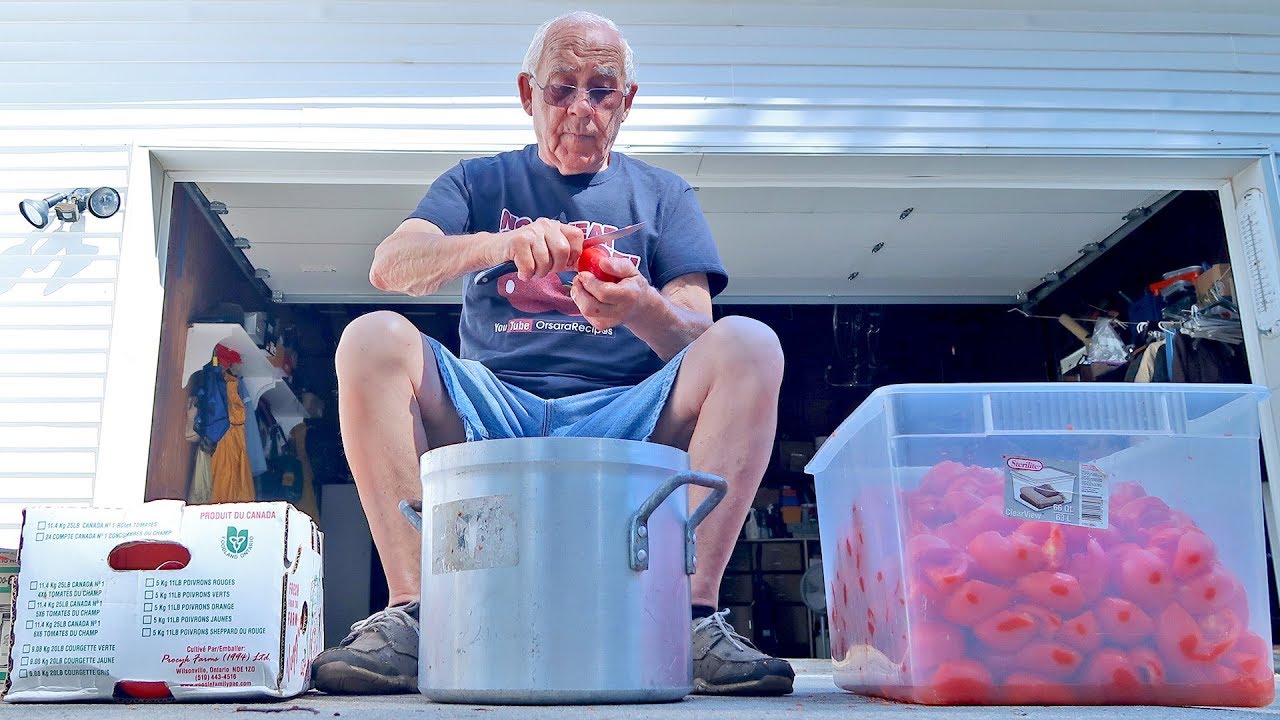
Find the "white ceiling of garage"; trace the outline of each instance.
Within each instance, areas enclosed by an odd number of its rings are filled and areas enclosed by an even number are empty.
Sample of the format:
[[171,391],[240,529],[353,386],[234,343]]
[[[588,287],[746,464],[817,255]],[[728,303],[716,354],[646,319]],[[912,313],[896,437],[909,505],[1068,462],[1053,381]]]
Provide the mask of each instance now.
[[[1035,287],[1043,276],[1074,261],[1083,245],[1104,239],[1124,223],[1124,217],[1132,208],[1149,205],[1165,193],[1157,190],[1093,190],[973,188],[702,187],[698,194],[732,279],[720,302],[1012,302],[1015,294]],[[226,203],[230,212],[221,218],[232,235],[247,238],[253,246],[245,252],[255,267],[269,270],[268,287],[284,294],[286,302],[401,302],[414,300],[376,291],[366,279],[373,249],[416,204],[425,189],[419,184],[284,184],[201,182],[199,186],[208,199]],[[460,283],[455,283],[424,302],[457,302]]]

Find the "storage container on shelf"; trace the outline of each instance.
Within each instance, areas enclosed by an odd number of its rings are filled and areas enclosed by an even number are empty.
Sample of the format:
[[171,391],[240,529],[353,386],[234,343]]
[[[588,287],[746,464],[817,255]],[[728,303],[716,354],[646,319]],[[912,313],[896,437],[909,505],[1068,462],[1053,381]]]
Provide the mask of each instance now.
[[1038,383],[888,386],[874,391],[836,430],[805,469],[815,477],[835,683],[854,692],[929,704],[1172,704],[1264,706],[1275,696],[1260,478],[1258,404],[1268,395],[1264,387],[1244,385]]

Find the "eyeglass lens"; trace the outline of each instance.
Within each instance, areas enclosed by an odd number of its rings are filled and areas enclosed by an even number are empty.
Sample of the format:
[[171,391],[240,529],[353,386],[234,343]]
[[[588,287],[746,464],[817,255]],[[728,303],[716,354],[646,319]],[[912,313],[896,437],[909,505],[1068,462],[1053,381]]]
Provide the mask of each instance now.
[[[561,107],[569,106],[577,99],[579,88],[571,85],[559,84],[548,84],[543,87],[544,100],[549,104]],[[585,91],[589,102],[594,107],[604,109],[612,109],[617,107],[621,102],[623,95],[622,91],[612,88],[590,88]]]

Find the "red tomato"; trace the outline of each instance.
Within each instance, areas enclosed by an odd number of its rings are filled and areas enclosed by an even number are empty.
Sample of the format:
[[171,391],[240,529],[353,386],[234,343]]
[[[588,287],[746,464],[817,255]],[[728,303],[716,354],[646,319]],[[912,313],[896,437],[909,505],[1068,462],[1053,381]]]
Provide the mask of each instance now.
[[938,496],[945,494],[955,478],[965,471],[965,466],[961,463],[953,461],[943,461],[930,468],[921,479],[919,489],[922,493]]
[[1243,629],[1240,621],[1231,609],[1225,608],[1196,619],[1177,603],[1172,603],[1159,615],[1159,626],[1156,633],[1157,644],[1167,664],[1180,662],[1209,663],[1216,661],[1229,651],[1240,637]]
[[[909,567],[916,576],[924,580],[929,588],[921,588],[935,601],[940,601],[948,594],[956,589],[968,578],[970,567],[970,559],[967,554],[954,548],[936,536],[920,535],[908,542],[908,551]],[[937,592],[929,593],[930,588]]]
[[1042,521],[1023,521],[1018,526],[1015,532],[1019,535],[1021,535],[1033,540],[1038,544],[1042,544],[1048,539],[1050,531],[1054,524]]
[[970,541],[974,537],[973,533],[960,526],[955,522],[948,522],[935,527],[931,532],[954,547],[961,548],[965,547]]
[[962,585],[948,599],[942,609],[943,615],[949,620],[963,626],[971,626],[993,615],[1009,605],[1013,595],[1009,590],[979,580],[969,580]]
[[972,660],[961,659],[944,663],[937,669],[928,685],[920,689],[916,696],[919,702],[927,704],[963,705],[974,705],[989,704],[994,698],[994,685],[992,676],[984,666]]
[[1005,536],[996,531],[987,531],[976,536],[967,544],[967,550],[977,566],[989,574],[999,579],[1012,580],[1040,569],[1043,563],[1043,557],[1034,541],[1027,537],[1017,534]]
[[1230,575],[1219,565],[1215,565],[1210,572],[1186,581],[1177,591],[1177,602],[1193,615],[1201,615],[1228,606],[1234,598],[1237,587]]
[[1078,703],[1078,699],[1072,687],[1064,683],[1052,681],[1031,673],[1015,672],[1007,677],[1002,686],[1000,695],[1002,702],[1012,705],[1074,705]]
[[1146,493],[1141,484],[1130,481],[1126,481],[1115,484],[1112,489],[1110,502],[1113,510],[1126,503],[1138,498],[1145,497]]
[[1145,686],[1153,688],[1158,688],[1166,683],[1166,674],[1164,665],[1156,651],[1147,647],[1129,649],[1129,659],[1133,665],[1139,681]]
[[1224,666],[1233,672],[1234,676],[1228,682],[1229,695],[1241,705],[1257,707],[1268,705],[1274,700],[1275,692],[1273,661],[1271,647],[1262,638],[1252,633],[1245,633],[1224,660]]
[[978,640],[988,647],[1002,653],[1011,653],[1020,649],[1036,638],[1040,631],[1035,616],[1027,612],[1018,612],[1010,610],[1003,610],[980,622],[974,626],[973,631]]
[[1122,647],[1130,647],[1150,636],[1155,629],[1155,624],[1151,617],[1134,603],[1120,598],[1109,597],[1101,600],[1095,610],[1104,634],[1104,640]]
[[1117,508],[1113,507],[1110,513],[1111,522],[1119,529],[1133,536],[1140,530],[1146,528],[1151,528],[1162,525],[1169,521],[1171,517],[1171,510],[1165,502],[1153,496],[1144,496],[1129,501]]
[[583,250],[579,257],[578,266],[579,271],[589,272],[602,281],[611,282],[616,282],[622,279],[601,268],[601,263],[611,257],[608,250],[603,245],[598,245]]
[[1037,624],[1039,638],[1049,640],[1054,639],[1060,630],[1063,622],[1060,616],[1040,606],[1028,603],[1020,603],[1015,605],[1010,609],[1014,612],[1023,612],[1032,616]]
[[965,655],[966,645],[965,632],[961,629],[946,623],[936,622],[920,622],[911,625],[908,636],[909,655],[913,658],[915,671],[923,674],[921,680],[940,665],[946,662],[963,659]]
[[1084,597],[1077,578],[1066,573],[1041,571],[1027,575],[1017,581],[1016,588],[1021,595],[1054,611],[1065,614],[1076,614],[1084,607]]
[[1180,539],[1188,533],[1186,529],[1170,526],[1158,527],[1145,533],[1145,542],[1147,549],[1168,560],[1172,564]]
[[1213,566],[1217,560],[1217,547],[1206,534],[1192,531],[1178,538],[1178,550],[1174,550],[1174,577],[1184,579],[1193,578],[1208,572]]
[[1106,648],[1091,656],[1083,674],[1083,683],[1101,689],[1102,698],[1106,703],[1125,704],[1140,702],[1144,697],[1153,697],[1143,683],[1139,673],[1128,656],[1120,651]]
[[1044,642],[1036,642],[1025,647],[1014,656],[1017,667],[1053,679],[1068,679],[1079,669],[1083,659],[1079,652],[1060,643]]
[[1229,680],[1223,693],[1224,698],[1219,700],[1218,704],[1230,704],[1235,706],[1252,707],[1267,707],[1275,701],[1275,682],[1273,676],[1263,677],[1257,677],[1250,675]]
[[1261,658],[1270,663],[1273,657],[1273,650],[1270,643],[1255,633],[1246,630],[1241,636],[1232,650],[1233,655],[1241,653]]
[[1175,591],[1172,574],[1167,563],[1153,553],[1147,550],[1135,549],[1123,554],[1117,567],[1118,573],[1115,579],[1116,587],[1124,597],[1149,610],[1157,610],[1164,607],[1172,598]]
[[1012,533],[1020,523],[1017,519],[1004,516],[1003,497],[993,497],[988,499],[981,505],[955,521],[956,527],[966,533],[966,538],[972,538],[985,531],[994,530],[1004,533]]
[[1072,555],[1067,564],[1065,572],[1076,577],[1086,604],[1092,604],[1102,595],[1106,587],[1108,566],[1106,553],[1099,541],[1093,538],[1089,538],[1086,543],[1084,551],[1080,553]]
[[1092,610],[1086,612],[1063,623],[1056,636],[1059,641],[1083,653],[1090,653],[1101,647],[1103,639],[1100,624]]
[[1042,547],[1042,553],[1047,567],[1052,570],[1058,570],[1063,568],[1067,562],[1067,547],[1062,525],[1053,524],[1051,529]]
[[972,492],[966,491],[953,491],[943,496],[941,506],[954,517],[962,516],[982,505],[984,500]]

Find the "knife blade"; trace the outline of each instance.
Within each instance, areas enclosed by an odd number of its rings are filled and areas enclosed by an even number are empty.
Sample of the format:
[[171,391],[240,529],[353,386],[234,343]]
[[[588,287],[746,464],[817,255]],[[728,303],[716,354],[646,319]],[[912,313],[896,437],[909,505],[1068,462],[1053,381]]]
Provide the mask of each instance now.
[[[642,228],[645,222],[640,222],[610,231],[585,240],[583,244],[583,250],[628,236]],[[503,275],[518,270],[515,261],[508,261],[477,273],[473,281],[473,285],[483,285]]]

